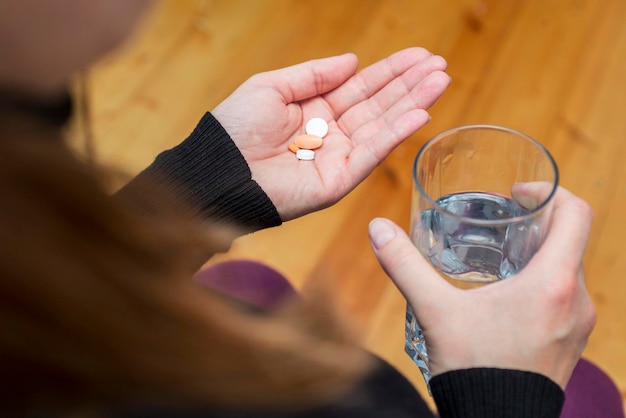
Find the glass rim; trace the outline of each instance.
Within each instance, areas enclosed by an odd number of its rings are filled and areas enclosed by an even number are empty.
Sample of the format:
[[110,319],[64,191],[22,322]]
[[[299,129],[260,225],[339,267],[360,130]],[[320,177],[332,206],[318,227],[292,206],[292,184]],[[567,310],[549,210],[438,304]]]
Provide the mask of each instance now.
[[[414,160],[413,167],[413,181],[421,196],[437,211],[458,221],[478,225],[488,225],[495,226],[521,222],[533,218],[539,213],[543,211],[552,200],[559,186],[559,172],[558,167],[553,157],[546,147],[530,136],[514,129],[498,125],[488,124],[467,124],[448,129],[437,134],[424,143],[418,152]],[[435,202],[423,188],[417,177],[417,164],[424,152],[434,144],[443,138],[460,131],[470,130],[475,129],[489,129],[509,133],[515,135],[524,139],[540,149],[547,158],[554,172],[554,179],[550,193],[539,205],[529,211],[527,214],[504,219],[491,220],[477,219],[455,214],[447,210]]]

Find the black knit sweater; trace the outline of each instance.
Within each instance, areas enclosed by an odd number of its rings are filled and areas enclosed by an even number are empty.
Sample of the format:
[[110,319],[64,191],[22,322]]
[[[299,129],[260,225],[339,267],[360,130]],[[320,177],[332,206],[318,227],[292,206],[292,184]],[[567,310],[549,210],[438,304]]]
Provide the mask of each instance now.
[[[228,134],[211,114],[207,113],[187,139],[176,147],[159,155],[153,164],[141,173],[135,181],[150,179],[150,181],[171,180],[185,189],[191,203],[206,216],[253,230],[281,225],[280,216],[269,198],[252,178],[248,165]],[[523,417],[542,418],[558,417],[564,401],[564,393],[558,385],[542,375],[522,371],[482,368],[452,371],[432,378],[430,384],[440,417],[495,418]],[[316,417],[357,417],[361,418],[378,417],[435,417],[417,391],[403,376],[384,361],[380,361],[380,365],[372,375],[355,388],[353,394],[335,405],[290,414],[225,411],[165,411],[135,410],[122,416],[161,418],[198,418],[202,417],[241,418],[289,417],[295,418]],[[122,193],[132,190],[132,181],[130,187],[125,188]]]

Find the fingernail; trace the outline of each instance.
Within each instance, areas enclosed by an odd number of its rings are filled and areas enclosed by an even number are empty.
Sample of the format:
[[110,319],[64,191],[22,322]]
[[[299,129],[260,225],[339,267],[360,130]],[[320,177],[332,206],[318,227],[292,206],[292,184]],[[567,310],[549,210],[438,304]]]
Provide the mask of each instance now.
[[371,221],[369,225],[369,231],[370,239],[373,245],[376,249],[380,249],[396,236],[396,232],[392,225],[388,220],[381,218],[376,218]]

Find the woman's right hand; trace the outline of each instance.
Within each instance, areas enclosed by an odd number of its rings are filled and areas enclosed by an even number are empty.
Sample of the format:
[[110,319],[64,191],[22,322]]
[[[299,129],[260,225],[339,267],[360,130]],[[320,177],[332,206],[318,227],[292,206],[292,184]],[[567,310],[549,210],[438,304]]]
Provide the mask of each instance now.
[[[545,375],[564,389],[595,325],[596,314],[585,286],[582,261],[593,217],[589,205],[561,187],[554,197],[551,225],[546,239],[538,252],[521,272],[506,280],[471,290],[461,290],[446,282],[418,251],[401,228],[386,219],[375,219],[370,224],[369,233],[374,251],[382,266],[411,305],[427,341],[431,372],[433,376],[449,371],[480,367],[523,370]],[[517,186],[517,193],[527,200],[541,193],[541,189],[530,184]]]

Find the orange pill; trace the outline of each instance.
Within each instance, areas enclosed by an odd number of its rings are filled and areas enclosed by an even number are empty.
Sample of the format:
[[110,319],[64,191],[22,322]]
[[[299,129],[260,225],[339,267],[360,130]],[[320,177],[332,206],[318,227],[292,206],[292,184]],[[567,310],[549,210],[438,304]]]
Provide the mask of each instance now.
[[303,149],[307,149],[311,150],[319,148],[323,143],[323,139],[319,136],[307,134],[303,134],[295,138],[295,143],[299,148]]
[[294,153],[298,153],[296,152],[300,149],[299,148],[295,143],[290,143],[288,146],[289,150],[293,152]]

